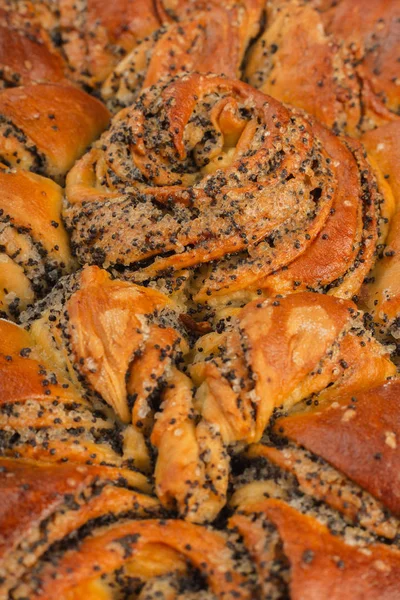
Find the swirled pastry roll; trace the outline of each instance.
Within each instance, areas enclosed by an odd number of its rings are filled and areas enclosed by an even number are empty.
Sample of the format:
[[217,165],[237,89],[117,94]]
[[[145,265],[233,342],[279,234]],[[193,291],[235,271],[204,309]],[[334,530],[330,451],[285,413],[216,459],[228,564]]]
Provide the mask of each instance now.
[[61,367],[78,389],[92,397],[99,397],[113,409],[123,422],[130,422],[130,406],[134,401],[140,402],[159,389],[171,365],[171,359],[179,354],[180,346],[184,348],[185,342],[178,332],[179,327],[178,315],[174,310],[174,305],[166,296],[155,290],[145,288],[126,282],[111,279],[108,273],[96,267],[89,267],[61,281],[46,298],[21,317],[37,341],[47,352],[53,363]]
[[72,166],[76,159],[82,155],[88,146],[107,126],[109,118],[108,110],[97,100],[85,93],[71,86],[45,84],[6,89],[0,92],[0,160],[10,167],[29,170],[52,178],[61,183],[65,174]]
[[[18,569],[22,575],[18,581],[8,572],[3,587],[11,588],[11,598],[21,600],[25,598],[50,599],[56,595],[66,600],[75,600],[79,598],[113,599],[128,591],[140,600],[162,598],[177,600],[270,598],[301,597],[305,594],[316,599],[332,594],[333,599],[375,597],[379,589],[379,597],[390,600],[396,597],[400,563],[400,552],[396,546],[383,544],[381,540],[357,527],[349,527],[333,511],[299,498],[288,500],[265,492],[262,498],[243,497],[222,531],[198,526],[175,519],[162,520],[150,517],[157,507],[137,493],[137,506],[126,520],[116,511],[106,515],[115,517],[107,523],[95,519],[85,527],[74,531],[81,521],[83,514],[82,499],[75,509],[53,503],[52,510],[65,532],[72,532],[42,556],[32,556],[30,565]],[[46,495],[46,469],[38,483],[26,478],[21,491],[18,485],[23,479],[19,471],[14,485],[8,484],[7,495],[14,493],[17,499],[35,494],[41,503],[34,515],[40,523],[40,508],[50,504]],[[86,487],[88,512],[95,513],[93,486],[104,487],[103,480],[91,485],[92,474],[89,470],[75,480],[76,491]],[[59,514],[63,507],[70,519],[74,510],[77,514],[68,526]],[[70,486],[68,481],[58,482],[59,491]],[[54,536],[54,528],[46,526],[45,531]],[[105,485],[102,493],[113,488]]]
[[36,343],[35,337],[11,322],[0,320],[1,342],[0,367],[1,394],[0,417],[1,443],[1,456],[52,463],[108,465],[111,478],[125,477],[133,486],[148,489],[146,477],[135,471],[129,447],[129,431],[123,433],[120,423],[105,406],[84,398],[73,384],[56,365],[49,364],[48,356]]
[[118,113],[110,128],[88,154],[77,163],[68,176],[66,191],[68,201],[64,214],[71,236],[73,248],[81,263],[93,263],[127,272],[138,282],[162,279],[185,269],[192,269],[191,296],[195,303],[211,305],[221,297],[231,298],[245,290],[249,297],[261,288],[266,294],[285,293],[309,289],[347,297],[357,294],[364,278],[372,266],[378,237],[380,196],[361,147],[355,142],[341,140],[317,123],[243,83],[218,77],[193,74],[165,86],[156,86],[143,92],[135,105]]
[[227,0],[223,2],[195,0],[188,3],[180,13],[180,18],[178,22],[170,24],[159,30],[136,46],[134,50],[123,59],[102,86],[101,94],[112,112],[116,111],[133,103],[141,89],[188,72],[194,72],[222,74],[233,78],[240,77],[245,54],[250,42],[259,33],[264,0]]
[[20,311],[33,303],[36,298],[44,295],[60,276],[72,270],[75,263],[70,253],[68,238],[61,219],[62,189],[51,180],[26,171],[14,171],[3,166],[0,171],[0,307],[2,316],[17,317]]
[[0,482],[2,493],[2,503],[0,511],[0,525],[2,533],[0,578],[1,577],[0,591],[2,595],[6,594],[50,547],[69,535],[73,534],[91,521],[110,521],[129,514],[130,518],[158,517],[162,514],[156,499],[131,488],[122,474],[114,473],[106,466],[95,466],[67,464],[49,464],[25,460],[4,459],[0,460]]
[[397,118],[400,108],[398,86],[395,81],[398,71],[396,60],[399,53],[399,43],[398,22],[400,14],[395,2],[386,0],[366,3],[359,1],[322,2],[282,1],[270,2],[266,29],[251,50],[246,67],[246,81],[282,101],[306,110],[330,128],[357,136],[362,132]]
[[60,29],[64,52],[73,72],[74,79],[93,88],[97,87],[109,74],[122,57],[135,46],[138,40],[149,35],[165,21],[171,20],[165,10],[162,0],[118,0],[110,4],[106,3],[101,0],[88,0],[84,2],[75,2],[71,0],[59,0],[60,22]]
[[[151,440],[158,450],[155,474],[157,494],[164,505],[170,509],[176,502],[182,516],[194,521],[211,521],[225,504],[230,470],[227,449],[260,440],[275,409],[287,410],[309,396],[320,402],[327,402],[337,396],[384,382],[395,374],[396,370],[387,353],[366,331],[353,303],[317,294],[299,293],[285,298],[251,303],[241,310],[235,320],[231,318],[224,333],[213,333],[199,339],[189,372],[192,382],[184,375],[174,374],[162,397],[162,411],[154,425]],[[196,389],[193,397],[193,382]]]
[[110,6],[99,0],[90,0],[82,2],[73,2],[69,0],[12,0],[1,0],[0,5],[0,25],[1,29],[0,50],[0,59],[1,79],[6,86],[24,85],[35,82],[59,82],[67,78],[86,88],[94,89],[100,85],[124,55],[132,49],[142,37],[148,36],[165,22],[173,21],[168,11],[168,3],[161,0],[136,0],[132,2],[125,0],[119,0]]
[[[104,528],[97,527],[78,543],[64,549],[52,556],[52,562],[46,560],[38,564],[35,570],[35,578],[25,578],[13,591],[14,598],[49,599],[56,596],[70,600],[85,597],[97,597],[114,598],[131,581],[131,586],[127,588],[131,593],[136,592],[141,600],[149,598],[216,598],[220,600],[251,600],[253,591],[250,579],[246,579],[244,569],[249,567],[239,554],[240,544],[231,543],[233,536],[223,532],[211,530],[177,520],[144,519],[140,521],[132,520],[115,524]],[[147,579],[154,579],[149,586],[142,587]],[[197,577],[190,577],[191,573],[198,573]]]

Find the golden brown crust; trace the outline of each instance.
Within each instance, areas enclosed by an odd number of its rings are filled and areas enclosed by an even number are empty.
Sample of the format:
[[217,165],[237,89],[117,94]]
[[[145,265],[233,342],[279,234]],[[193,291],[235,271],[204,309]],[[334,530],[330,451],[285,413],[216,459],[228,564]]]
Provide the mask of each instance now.
[[362,293],[362,299],[371,313],[378,327],[378,331],[384,334],[389,332],[398,339],[400,332],[400,180],[398,175],[400,168],[400,122],[397,121],[368,132],[362,138],[362,142],[366,148],[371,161],[375,167],[379,183],[386,200],[385,217],[389,221],[387,235],[385,239],[385,246],[376,265],[368,279]]
[[34,83],[61,83],[67,80],[66,73],[67,69],[61,55],[54,50],[48,37],[43,30],[36,31],[34,36],[29,32],[11,28],[6,24],[0,26],[0,68],[2,81],[0,87],[5,87],[17,85],[28,85]]
[[[304,495],[332,508],[339,513],[347,524],[361,527],[370,532],[389,540],[395,540],[399,530],[399,521],[393,516],[389,517],[387,508],[362,488],[347,478],[345,474],[338,471],[320,457],[293,443],[284,443],[282,439],[276,437],[277,446],[264,443],[252,444],[246,451],[246,457],[252,460],[264,460],[267,466],[278,467],[279,474],[283,477],[289,474],[293,476],[293,482]],[[262,477],[237,489],[231,501],[232,505],[239,506],[247,498],[251,498],[255,501],[264,495],[290,500],[290,494],[284,487],[280,489],[281,495],[271,493],[271,481]]]
[[[399,181],[396,6],[388,0],[370,0],[363,20],[360,0],[117,0],[109,5],[99,0],[0,0],[0,317],[15,318],[21,325],[0,318],[0,599],[165,600],[375,598],[397,600],[400,592],[400,483],[397,472],[399,380],[396,376],[395,345],[383,346],[399,334],[397,291],[400,189]],[[247,76],[271,91],[271,97],[237,79],[247,65]],[[94,97],[102,94],[116,114],[108,132],[109,111]],[[67,230],[82,269],[71,259]],[[69,170],[66,199],[60,186]],[[361,142],[338,134],[361,135]]]
[[[3,255],[9,260],[2,262],[2,277],[4,281],[0,300],[3,316],[10,316],[14,317],[37,297],[44,295],[60,276],[71,271],[75,264],[70,252],[68,237],[61,219],[62,189],[53,181],[26,171],[14,171],[2,167],[0,171],[0,244]],[[22,292],[18,284],[13,283],[12,273],[19,269],[26,284]]]
[[[183,269],[204,267],[190,291],[194,301],[206,304],[226,295],[262,289],[269,295],[311,289],[350,298],[357,293],[373,262],[378,233],[380,195],[358,144],[341,141],[321,126],[240,82],[212,76],[191,75],[170,84],[146,90],[134,107],[122,111],[115,117],[110,130],[90,153],[81,159],[68,175],[66,219],[71,230],[73,246],[80,261],[134,270],[133,278],[139,282],[168,276]],[[142,269],[143,260],[151,263]],[[129,139],[129,153],[124,149]]]
[[311,412],[296,414],[278,420],[275,427],[279,433],[295,441],[325,459],[377,498],[395,514],[399,515],[400,507],[398,476],[398,464],[399,456],[398,441],[400,433],[400,426],[398,405],[400,386],[398,380],[383,386],[359,393],[352,396],[336,397],[333,403],[324,404]]
[[[396,371],[387,354],[364,330],[362,324],[357,323],[357,314],[352,303],[325,296],[309,293],[300,293],[282,298],[250,303],[239,312],[237,325],[232,331],[217,337],[214,343],[214,355],[203,357],[200,353],[196,358],[191,372],[198,386],[203,382],[210,386],[209,396],[203,406],[203,417],[207,418],[207,410],[212,414],[215,401],[221,402],[221,408],[226,404],[226,418],[233,417],[231,426],[225,430],[228,441],[245,439],[248,443],[260,439],[274,409],[282,406],[288,408],[313,394],[318,394],[325,398],[354,386],[354,378],[359,386],[383,382]],[[230,348],[241,352],[249,370],[244,369],[244,378],[240,377],[240,370],[235,371],[237,355],[232,355],[232,365],[224,356],[230,357]],[[236,392],[231,399],[221,384],[225,380]],[[251,416],[246,428],[241,431],[242,420],[246,420]],[[250,382],[245,382],[251,373]],[[241,402],[236,402],[237,397],[241,398]],[[234,405],[229,409],[230,401]]]
[[162,397],[162,411],[155,422],[150,441],[159,450],[155,467],[155,483],[157,495],[164,506],[170,509],[177,507],[181,516],[188,520],[196,522],[211,522],[226,504],[229,472],[229,457],[220,435],[217,433],[218,423],[211,423],[204,420],[197,424],[198,417],[193,399],[192,381],[179,372],[174,372]]
[[101,0],[89,0],[85,2],[74,2],[70,0],[60,0],[60,27],[63,40],[63,50],[73,71],[73,78],[94,88],[105,79],[119,60],[134,47],[138,40],[147,36],[160,27],[164,19],[168,18],[162,7],[162,3],[157,0],[136,0],[132,2],[125,0],[118,0],[109,5]]
[[60,370],[46,364],[46,359],[35,346],[33,337],[26,331],[11,322],[0,320],[1,341],[0,368],[1,407],[0,418],[2,432],[1,451],[3,456],[32,459],[50,462],[67,462],[82,464],[106,464],[113,468],[110,473],[115,477],[118,473],[128,479],[134,485],[146,489],[147,485],[145,477],[126,468],[132,463],[124,455],[123,441],[118,425],[112,415],[108,414],[100,407],[95,407],[79,395],[78,391]]
[[[329,127],[356,136],[364,131],[397,119],[399,114],[398,67],[399,42],[398,25],[400,12],[393,0],[378,0],[371,2],[344,0],[322,3],[317,0],[309,2],[294,0],[283,0],[268,3],[267,25],[264,33],[252,48],[246,68],[246,77],[249,82],[277,99],[306,110]],[[299,69],[298,57],[302,57]]]
[[2,493],[2,503],[0,513],[0,526],[2,533],[2,543],[0,547],[1,564],[0,571],[2,582],[0,589],[2,593],[7,592],[9,588],[17,583],[23,572],[53,544],[93,519],[110,515],[125,514],[129,512],[137,517],[159,515],[159,506],[156,499],[126,488],[123,479],[118,480],[107,467],[81,466],[64,464],[58,465],[9,459],[0,459],[0,482]]
[[181,515],[196,522],[212,521],[226,501],[229,470],[227,448],[259,441],[265,430],[275,409],[283,408],[287,410],[304,399],[313,397],[322,401],[354,389],[361,389],[384,382],[397,371],[383,348],[368,336],[358,321],[353,304],[330,297],[308,293],[299,293],[285,298],[251,303],[241,310],[226,332],[221,334],[213,333],[198,340],[197,347],[202,350],[196,354],[188,370],[196,388],[193,398],[190,380],[178,373],[168,381],[169,385],[162,397],[161,414],[157,416],[151,439],[159,452],[155,471],[157,492],[162,503],[170,509],[176,502]]
[[76,275],[73,280],[64,282],[65,286],[38,306],[38,310],[29,315],[29,326],[33,334],[43,343],[47,340],[53,351],[57,360],[74,383],[88,392],[101,397],[124,422],[131,421],[131,407],[135,402],[135,414],[140,413],[141,402],[146,402],[151,393],[159,388],[170,365],[170,360],[178,351],[180,343],[184,347],[184,340],[172,326],[177,318],[173,304],[163,293],[120,280],[113,280],[107,272],[96,267],[88,267]]
[[[378,597],[387,600],[394,600],[398,593],[398,579],[400,572],[400,552],[381,544],[371,545],[364,549],[355,547],[331,534],[328,528],[312,517],[300,513],[282,501],[270,499],[260,503],[244,505],[243,510],[247,514],[262,513],[276,526],[283,543],[283,551],[290,563],[290,597],[295,599],[306,597],[315,600],[328,597],[338,600],[371,597]],[[264,532],[253,525],[249,517],[238,515],[231,518],[231,525],[237,527],[243,536],[256,563],[261,582],[267,574],[266,567],[269,557],[263,548]]]
[[[176,550],[186,558],[193,566],[198,568],[207,581],[216,598],[221,599],[246,599],[252,597],[242,574],[235,572],[234,562],[223,535],[182,521],[157,521],[145,520],[140,522],[132,522],[114,526],[102,531],[83,541],[78,549],[66,552],[55,568],[47,564],[39,575],[35,585],[28,587],[32,600],[41,598],[50,600],[55,594],[60,595],[93,578],[94,564],[98,575],[117,569],[132,557],[140,556],[142,550],[149,544],[163,544]],[[57,576],[52,575],[56,572]]]
[[72,86],[44,84],[3,90],[0,94],[0,114],[2,118],[0,142],[0,155],[3,161],[14,167],[29,169],[51,177],[58,181],[62,181],[65,174],[79,156],[81,156],[91,142],[96,139],[108,124],[109,115],[107,110],[100,102]]
[[269,18],[265,32],[251,49],[245,71],[246,80],[251,84],[281,101],[305,110],[327,126],[338,131],[345,131],[350,134],[356,134],[362,117],[362,108],[359,97],[360,90],[353,66],[354,56],[351,51],[336,41],[325,32],[322,17],[309,5],[297,1],[285,3],[273,19]]
[[263,0],[217,2],[213,1],[196,0],[188,3],[180,13],[179,22],[170,24],[142,41],[128,56],[119,63],[102,87],[101,95],[113,113],[133,103],[142,89],[182,74],[193,72],[222,74],[232,78],[240,77],[244,57],[250,41],[257,36],[260,26],[262,12],[264,4]]
[[67,66],[61,53],[52,39],[52,34],[57,26],[57,16],[56,3],[44,1],[16,0],[12,2],[5,0],[0,1],[0,87],[11,87],[36,83],[67,83],[68,71]]
[[360,74],[368,80],[374,92],[387,108],[398,115],[400,111],[398,77],[398,58],[400,50],[400,12],[397,2],[390,0],[370,0],[366,2],[359,0],[341,0],[331,6],[333,7],[322,14],[328,30],[334,34],[337,38],[345,40],[346,44],[355,46],[360,58]]

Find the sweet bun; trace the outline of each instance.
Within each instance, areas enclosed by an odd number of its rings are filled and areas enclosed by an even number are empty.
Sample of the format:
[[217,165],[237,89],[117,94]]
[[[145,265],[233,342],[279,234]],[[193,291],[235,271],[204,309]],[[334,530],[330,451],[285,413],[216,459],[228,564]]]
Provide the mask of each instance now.
[[117,0],[0,0],[0,600],[400,600],[400,182],[399,7],[393,0]]

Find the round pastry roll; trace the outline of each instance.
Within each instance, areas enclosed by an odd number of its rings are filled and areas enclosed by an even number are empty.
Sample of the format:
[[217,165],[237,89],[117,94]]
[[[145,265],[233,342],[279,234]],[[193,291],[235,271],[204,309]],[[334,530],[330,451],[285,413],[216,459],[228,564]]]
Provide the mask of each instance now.
[[57,281],[60,276],[73,270],[75,262],[70,253],[68,237],[61,219],[62,189],[51,180],[27,171],[17,171],[0,165],[0,310],[2,316],[17,317],[20,311],[25,309],[34,302],[36,298],[43,296]]
[[223,2],[196,0],[186,4],[180,12],[180,21],[170,23],[143,40],[117,66],[102,86],[101,95],[113,113],[133,103],[142,88],[146,88],[159,82],[187,72],[215,73],[234,78],[240,78],[245,54],[250,42],[259,32],[264,0],[253,0],[245,2],[241,0],[227,0]]
[[225,599],[250,600],[256,590],[252,568],[243,546],[233,530],[223,531],[203,527],[172,518],[163,520],[152,518],[121,520],[102,528],[95,522],[91,532],[84,531],[78,544],[72,543],[70,548],[60,546],[60,550],[53,557],[53,566],[46,556],[35,565],[35,577],[28,571],[12,590],[13,598],[51,599],[55,595],[66,600],[76,600],[80,598],[117,598],[127,593],[141,600],[152,598],[189,599]]
[[268,4],[267,27],[250,51],[245,70],[245,77],[249,83],[280,100],[308,111],[329,127],[357,137],[362,132],[397,118],[400,110],[398,85],[399,25],[400,13],[396,2],[383,0],[377,2],[347,1],[331,2],[292,0],[276,0]]
[[102,103],[75,87],[62,85],[42,84],[6,89],[0,93],[0,160],[9,167],[29,170],[52,178],[61,183],[66,173],[83,153],[93,140],[97,138],[107,125],[109,120],[109,112]]
[[74,167],[68,175],[64,216],[71,235],[73,249],[79,261],[113,267],[138,282],[158,281],[162,286],[170,277],[186,281],[190,300],[202,306],[238,298],[242,303],[258,290],[269,295],[309,289],[345,297],[355,296],[373,263],[379,235],[381,197],[360,145],[337,137],[302,113],[290,109],[244,83],[219,77],[193,74],[170,83],[145,90],[134,105],[117,114],[110,129]]
[[[76,535],[79,529],[91,522],[110,521],[125,517],[129,514],[130,519],[160,518],[163,513],[156,498],[136,489],[133,481],[125,478],[122,469],[113,469],[106,465],[82,465],[72,464],[67,461],[54,464],[23,459],[0,458],[0,478],[3,502],[0,511],[0,525],[4,536],[0,551],[1,562],[0,571],[1,580],[0,589],[3,597],[11,597],[8,595],[26,573],[30,577],[30,570],[51,547],[51,554],[64,538]],[[165,550],[164,555],[160,547],[159,561],[163,558],[169,568],[178,557],[173,551]],[[98,600],[102,596],[94,596]],[[156,545],[152,550],[157,550]]]

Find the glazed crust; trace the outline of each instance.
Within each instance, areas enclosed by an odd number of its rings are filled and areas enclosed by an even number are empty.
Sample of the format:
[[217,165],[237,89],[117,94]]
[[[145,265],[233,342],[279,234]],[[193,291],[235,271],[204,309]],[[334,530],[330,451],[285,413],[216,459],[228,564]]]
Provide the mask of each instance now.
[[0,94],[1,133],[0,140],[0,155],[5,162],[11,166],[35,171],[41,174],[50,176],[60,183],[77,158],[82,155],[90,143],[99,136],[108,123],[109,117],[107,109],[98,101],[81,91],[71,86],[43,84],[3,90]]
[[66,464],[54,465],[30,461],[0,460],[1,475],[2,503],[0,517],[0,523],[3,539],[7,541],[0,546],[1,562],[0,572],[3,579],[0,589],[2,593],[6,593],[10,587],[16,584],[28,565],[25,557],[30,554],[30,561],[37,559],[53,544],[89,521],[111,513],[116,515],[129,513],[135,517],[160,515],[159,505],[155,499],[142,493],[124,488],[122,476],[118,482],[107,467]]
[[88,0],[88,2],[77,3],[70,0],[60,0],[60,25],[63,42],[63,49],[72,68],[74,78],[94,88],[107,77],[115,64],[129,51],[133,48],[139,39],[147,36],[160,27],[163,21],[167,16],[163,9],[161,0],[137,0],[133,3],[126,0],[118,0],[110,5],[99,0]]
[[398,9],[394,0],[138,0],[0,0],[0,598],[6,600],[101,600],[374,599],[397,600],[400,593],[399,377],[397,368],[399,327],[399,180]]
[[388,222],[385,246],[375,267],[367,281],[362,294],[363,300],[371,313],[381,335],[389,332],[398,340],[400,333],[400,190],[398,175],[400,167],[400,122],[397,121],[368,132],[361,139],[366,148],[371,161],[375,166],[382,190],[387,198],[386,203],[387,209],[386,218]]
[[399,435],[399,413],[398,408],[399,382],[392,382],[382,387],[376,388],[351,396],[337,397],[334,403],[304,414],[298,414],[278,420],[275,426],[279,433],[290,438],[328,461],[377,498],[395,514],[399,515],[400,501],[398,495],[399,487],[397,483],[398,471],[397,443]]
[[129,54],[118,65],[102,86],[101,94],[112,112],[132,104],[139,94],[141,89],[189,72],[222,74],[232,78],[240,77],[244,57],[250,41],[259,33],[264,2],[259,0],[233,2],[229,1],[222,2],[198,0],[188,3],[185,10],[180,11],[179,22],[170,24],[154,33],[150,38],[146,38]]
[[[356,135],[362,116],[362,106],[360,102],[360,87],[353,68],[354,56],[349,49],[326,33],[321,15],[308,4],[296,2],[285,3],[273,19],[268,20],[269,25],[253,47],[246,65],[245,77],[248,82],[266,93],[282,101],[307,111],[331,129]],[[298,68],[298,59],[301,55],[301,69]]]
[[326,11],[323,15],[328,31],[339,38],[345,40],[346,44],[355,44],[361,59],[361,73],[367,79],[375,93],[388,109],[399,115],[399,101],[398,78],[398,63],[397,59],[400,53],[399,8],[396,3],[389,0],[373,0],[365,3],[360,0],[341,0],[336,5]]
[[[267,25],[263,34],[252,47],[246,68],[246,78],[251,84],[282,101],[306,110],[330,128],[356,136],[362,132],[397,119],[399,114],[398,67],[397,59],[399,55],[399,11],[396,3],[389,0],[375,0],[368,2],[345,0],[330,2],[291,0],[273,0],[268,3]],[[301,56],[301,69],[296,67]]]
[[[38,297],[47,292],[60,276],[69,272],[74,268],[75,264],[70,252],[68,237],[61,219],[62,189],[54,181],[26,171],[13,171],[3,167],[0,171],[0,211],[0,244],[3,257],[1,275],[2,283],[0,295],[2,316],[15,317]],[[13,281],[13,272],[19,273],[23,285],[20,291]]]
[[[206,264],[191,293],[194,301],[203,304],[228,294],[263,289],[267,295],[312,289],[350,298],[357,293],[372,264],[379,231],[379,206],[381,199],[362,151],[356,142],[341,141],[317,123],[289,109],[242,83],[213,76],[190,75],[164,87],[155,87],[145,91],[134,108],[122,110],[114,119],[111,128],[98,143],[69,173],[67,184],[68,205],[64,213],[72,238],[73,248],[80,261],[134,271],[132,276],[137,283],[160,278],[187,268],[194,269]],[[129,153],[122,148],[129,139]],[[151,264],[141,268],[144,260]],[[118,229],[114,220],[118,214]]]
[[[283,543],[283,550],[289,561],[291,574],[290,589],[291,598],[297,599],[306,597],[315,600],[328,596],[336,599],[373,597],[378,595],[386,600],[394,600],[398,592],[397,580],[400,572],[400,551],[379,544],[368,547],[368,551],[364,554],[362,549],[349,546],[329,532],[328,528],[320,524],[311,517],[303,515],[279,500],[267,500],[258,504],[245,505],[243,509],[245,513],[263,513],[276,526]],[[262,549],[263,534],[254,526],[249,518],[239,515],[232,518],[232,524],[236,526],[244,537],[255,560],[261,581],[268,573],[266,566],[269,557]]]

